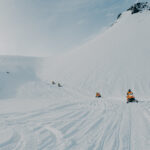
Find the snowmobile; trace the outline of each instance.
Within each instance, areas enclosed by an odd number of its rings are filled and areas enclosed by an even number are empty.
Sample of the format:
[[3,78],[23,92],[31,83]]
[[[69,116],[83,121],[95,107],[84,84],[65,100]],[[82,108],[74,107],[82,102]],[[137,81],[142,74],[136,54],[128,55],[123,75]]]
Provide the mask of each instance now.
[[130,98],[132,99],[128,99],[127,102],[127,103],[131,102],[135,102],[138,103],[138,99],[137,101],[135,98]]
[[100,98],[101,96],[102,95],[98,92],[97,92],[95,97]]
[[137,101],[134,96],[131,94],[132,95],[127,95],[127,103],[132,102],[134,102],[138,103],[138,99]]

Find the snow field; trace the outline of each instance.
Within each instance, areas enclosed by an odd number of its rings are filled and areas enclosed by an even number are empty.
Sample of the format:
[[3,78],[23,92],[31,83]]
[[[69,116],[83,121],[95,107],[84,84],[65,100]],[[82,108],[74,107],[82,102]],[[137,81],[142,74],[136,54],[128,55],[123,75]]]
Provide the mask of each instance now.
[[[149,121],[150,111],[150,101],[143,102],[127,104],[120,100],[104,99],[106,98],[98,99],[94,98],[90,99],[87,97],[82,97],[82,100],[75,97],[71,98],[73,99],[61,98],[51,103],[51,100],[47,100],[47,106],[41,106],[41,108],[36,107],[36,100],[34,100],[34,105],[30,106],[34,111],[28,110],[30,111],[25,110],[20,112],[13,111],[10,113],[1,113],[0,116],[0,150],[10,150],[8,149],[16,150],[18,149],[25,150],[31,149],[36,150],[46,150],[50,149],[59,150],[74,150],[78,149],[97,150],[103,149],[104,150],[125,150],[129,149],[134,150],[142,150],[140,149],[148,150],[150,145],[150,130],[149,126],[150,120]],[[28,105],[23,104],[25,109]],[[11,105],[13,107],[17,107],[15,106]],[[9,107],[9,101],[8,104]]]
[[[149,66],[150,62],[149,55],[150,57],[149,46],[150,32],[149,28],[150,24],[150,13],[146,11],[132,15],[128,12],[124,13],[116,23],[104,33],[75,51],[53,58],[38,58],[13,56],[1,56],[0,59],[0,150],[149,150],[150,148],[150,74]],[[139,101],[139,103],[126,103],[126,92],[130,87],[133,91],[135,96]],[[60,88],[56,85],[50,84],[52,80],[59,82],[64,86]],[[102,98],[95,98],[96,91],[102,93]]]

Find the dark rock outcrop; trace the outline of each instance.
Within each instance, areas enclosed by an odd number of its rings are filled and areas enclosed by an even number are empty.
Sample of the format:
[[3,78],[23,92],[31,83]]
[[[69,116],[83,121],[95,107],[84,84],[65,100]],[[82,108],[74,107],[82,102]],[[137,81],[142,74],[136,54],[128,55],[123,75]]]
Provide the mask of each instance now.
[[[150,12],[150,4],[147,2],[139,2],[137,3],[136,3],[133,5],[128,9],[127,10],[127,11],[131,11],[131,14],[133,14],[144,11],[145,10],[149,10]],[[118,20],[121,16],[122,14],[123,13],[119,13],[117,17]]]
[[150,6],[149,6],[148,2],[141,2],[137,3],[132,6],[128,9],[127,10],[127,11],[131,11],[131,14],[136,14],[134,13],[142,12],[144,10],[150,10]]

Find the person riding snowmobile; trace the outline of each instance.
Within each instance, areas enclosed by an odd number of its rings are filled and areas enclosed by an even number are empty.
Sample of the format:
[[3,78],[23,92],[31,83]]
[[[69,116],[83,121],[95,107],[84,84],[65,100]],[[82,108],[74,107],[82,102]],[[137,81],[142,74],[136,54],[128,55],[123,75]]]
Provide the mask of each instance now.
[[98,92],[96,92],[96,97],[100,98],[101,96],[102,95]]
[[132,91],[131,90],[130,88],[127,93],[127,103],[130,102],[134,102],[132,101],[138,102],[135,98]]

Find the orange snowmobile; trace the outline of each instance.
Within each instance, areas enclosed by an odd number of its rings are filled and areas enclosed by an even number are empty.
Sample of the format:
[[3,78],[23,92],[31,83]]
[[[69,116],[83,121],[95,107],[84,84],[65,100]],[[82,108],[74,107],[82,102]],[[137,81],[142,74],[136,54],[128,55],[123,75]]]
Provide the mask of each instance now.
[[100,98],[101,96],[101,95],[98,91],[96,94],[96,97]]
[[129,89],[127,93],[127,103],[132,102],[137,102],[138,104],[138,100],[136,100],[134,96],[132,91]]

